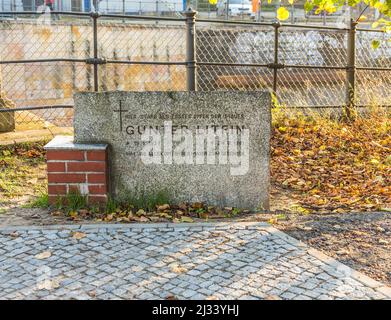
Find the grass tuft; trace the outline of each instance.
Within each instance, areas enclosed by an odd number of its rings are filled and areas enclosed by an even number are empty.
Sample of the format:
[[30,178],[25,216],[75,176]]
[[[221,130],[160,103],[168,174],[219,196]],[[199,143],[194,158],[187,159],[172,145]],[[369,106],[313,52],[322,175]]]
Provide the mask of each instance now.
[[48,194],[42,193],[36,198],[30,202],[23,206],[26,208],[42,208],[44,209],[49,207],[49,199]]
[[121,205],[130,206],[136,209],[144,209],[150,211],[154,211],[157,206],[171,203],[170,198],[169,192],[166,190],[161,190],[157,192],[147,192],[144,190],[136,193],[126,192],[119,196],[120,201]]

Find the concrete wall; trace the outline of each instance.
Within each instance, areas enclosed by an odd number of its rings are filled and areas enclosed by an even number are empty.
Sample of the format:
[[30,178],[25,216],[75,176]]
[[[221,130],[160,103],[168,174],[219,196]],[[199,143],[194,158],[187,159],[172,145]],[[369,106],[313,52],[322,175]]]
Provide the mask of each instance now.
[[[27,22],[3,21],[0,25],[0,59],[4,61],[11,60],[69,58],[85,59],[92,56],[93,49],[92,30],[89,22],[70,23],[41,21],[36,23]],[[39,63],[7,64],[2,65],[3,89],[15,102],[18,106],[57,104],[73,104],[72,96],[75,91],[91,90],[93,86],[93,79],[92,66],[84,63],[60,62],[43,62]],[[185,61],[185,29],[180,26],[158,25],[128,25],[103,22],[99,25],[99,56],[109,59],[140,61]],[[111,90],[115,89],[140,91],[149,90],[184,90],[186,86],[185,81],[185,66],[165,66],[108,64],[99,66],[99,78],[102,90]]]

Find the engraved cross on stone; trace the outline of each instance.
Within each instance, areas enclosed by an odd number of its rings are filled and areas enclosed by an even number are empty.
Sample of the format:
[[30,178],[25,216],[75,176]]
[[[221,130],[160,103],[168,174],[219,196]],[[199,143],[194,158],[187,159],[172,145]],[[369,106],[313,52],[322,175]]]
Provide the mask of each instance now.
[[114,112],[119,112],[120,128],[120,132],[122,132],[123,125],[122,122],[122,113],[128,112],[130,110],[123,110],[122,107],[122,102],[120,99],[119,104],[119,110],[114,110]]

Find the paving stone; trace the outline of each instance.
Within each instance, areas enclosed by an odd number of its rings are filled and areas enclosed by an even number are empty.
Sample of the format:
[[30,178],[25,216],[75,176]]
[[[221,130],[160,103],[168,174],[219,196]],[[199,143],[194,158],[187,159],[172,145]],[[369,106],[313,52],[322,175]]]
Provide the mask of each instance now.
[[[351,273],[350,269],[338,263],[325,263],[305,245],[289,241],[266,226],[257,223],[251,224],[228,223],[188,226],[174,225],[169,227],[151,224],[147,229],[136,226],[98,226],[85,228],[86,237],[80,241],[72,240],[69,230],[44,229],[34,230],[28,229],[19,231],[19,238],[11,240],[7,232],[0,230],[0,277],[0,299],[166,299],[169,294],[182,299],[204,299],[211,296],[220,299],[263,299],[269,296],[286,299],[386,299],[384,286],[373,281],[363,284]],[[59,287],[52,290],[37,290],[38,279],[58,280]],[[50,258],[41,260],[35,259],[35,255],[47,250],[53,252]],[[173,265],[184,268],[177,268],[178,272],[173,272]]]

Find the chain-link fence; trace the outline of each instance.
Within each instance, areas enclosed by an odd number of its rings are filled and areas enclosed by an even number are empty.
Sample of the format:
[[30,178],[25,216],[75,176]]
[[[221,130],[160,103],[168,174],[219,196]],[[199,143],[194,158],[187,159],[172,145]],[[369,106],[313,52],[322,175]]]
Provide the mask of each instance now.
[[[55,12],[51,14],[19,13],[21,19],[0,21],[0,84],[2,94],[0,98],[0,131],[72,126],[73,93],[79,91],[130,90],[134,91],[233,90],[268,90],[275,94],[280,104],[291,107],[335,108],[361,106],[372,104],[389,105],[391,100],[391,49],[389,45],[390,35],[382,32],[357,28],[356,23],[347,28],[271,23],[240,22],[197,19],[194,10],[185,13],[183,18],[169,17],[149,17],[108,14]],[[371,47],[372,40],[378,40],[380,45],[376,50]]]

